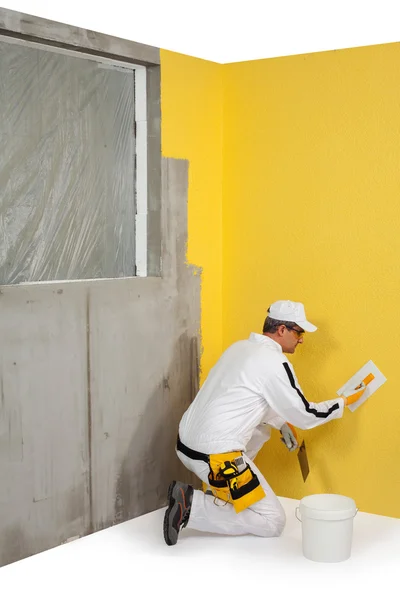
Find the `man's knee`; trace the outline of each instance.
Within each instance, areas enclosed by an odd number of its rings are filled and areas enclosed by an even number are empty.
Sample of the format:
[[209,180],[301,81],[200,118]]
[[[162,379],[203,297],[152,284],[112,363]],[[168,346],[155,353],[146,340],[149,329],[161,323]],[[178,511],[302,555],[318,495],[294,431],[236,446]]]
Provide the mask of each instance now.
[[276,530],[274,538],[275,537],[280,537],[282,534],[284,530],[286,523],[286,515],[283,509],[277,514],[277,516],[275,522],[275,526]]
[[286,523],[286,516],[284,511],[282,507],[282,509],[264,516],[264,520],[265,524],[260,533],[261,536],[266,537],[280,537],[284,530]]

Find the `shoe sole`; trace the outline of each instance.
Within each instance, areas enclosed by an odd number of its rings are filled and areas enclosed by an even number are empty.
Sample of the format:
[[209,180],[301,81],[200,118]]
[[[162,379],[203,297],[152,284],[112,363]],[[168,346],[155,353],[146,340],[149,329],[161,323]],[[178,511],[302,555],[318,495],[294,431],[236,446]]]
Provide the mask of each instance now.
[[[176,510],[179,505],[173,497],[173,491],[177,481],[174,481],[169,485],[167,497],[169,505],[166,511],[164,518],[163,530],[164,534],[164,538],[167,545],[171,546],[177,543],[178,536],[175,530],[172,526],[170,528],[170,518],[172,522],[175,513],[174,508],[176,506]],[[173,532],[172,538],[170,533]]]

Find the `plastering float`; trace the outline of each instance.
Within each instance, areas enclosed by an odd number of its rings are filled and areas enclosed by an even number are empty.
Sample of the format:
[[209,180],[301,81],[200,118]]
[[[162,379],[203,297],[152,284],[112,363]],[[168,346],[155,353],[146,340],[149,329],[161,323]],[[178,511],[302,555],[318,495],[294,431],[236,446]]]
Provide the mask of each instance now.
[[[337,392],[339,396],[348,391],[356,389],[363,381],[367,385],[365,392],[358,401],[348,407],[353,412],[358,408],[375,392],[386,382],[386,378],[371,359],[345,383]],[[372,373],[373,377],[369,377]]]

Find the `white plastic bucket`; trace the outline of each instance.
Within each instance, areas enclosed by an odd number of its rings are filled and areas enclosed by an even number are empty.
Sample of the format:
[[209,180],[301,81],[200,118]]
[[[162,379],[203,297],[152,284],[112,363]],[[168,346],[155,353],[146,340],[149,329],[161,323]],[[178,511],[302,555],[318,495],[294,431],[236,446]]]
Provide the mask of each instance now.
[[[317,562],[340,562],[349,559],[351,554],[353,531],[353,521],[358,511],[354,500],[345,496],[330,494],[317,494],[303,498],[296,510],[296,517],[302,522],[302,547],[304,556],[308,559]],[[300,511],[300,519],[297,512]]]

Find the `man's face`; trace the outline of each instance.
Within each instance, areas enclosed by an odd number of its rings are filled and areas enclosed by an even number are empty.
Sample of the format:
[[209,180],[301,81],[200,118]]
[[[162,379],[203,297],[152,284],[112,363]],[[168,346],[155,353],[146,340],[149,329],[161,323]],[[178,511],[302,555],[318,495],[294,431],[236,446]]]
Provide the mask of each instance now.
[[282,331],[281,344],[283,352],[286,353],[293,354],[298,344],[302,344],[303,340],[304,330],[299,327],[296,324],[293,328],[289,328],[283,325],[284,329]]

